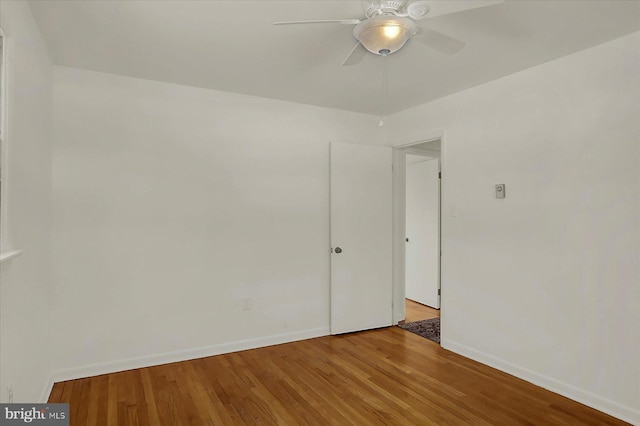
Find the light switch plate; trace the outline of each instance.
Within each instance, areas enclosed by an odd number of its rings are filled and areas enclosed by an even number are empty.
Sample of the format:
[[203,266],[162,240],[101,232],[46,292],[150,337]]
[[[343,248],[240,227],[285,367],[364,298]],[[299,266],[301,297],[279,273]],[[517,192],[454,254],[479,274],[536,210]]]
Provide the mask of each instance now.
[[496,184],[495,187],[496,198],[498,199],[502,199],[506,197],[505,188],[505,184]]

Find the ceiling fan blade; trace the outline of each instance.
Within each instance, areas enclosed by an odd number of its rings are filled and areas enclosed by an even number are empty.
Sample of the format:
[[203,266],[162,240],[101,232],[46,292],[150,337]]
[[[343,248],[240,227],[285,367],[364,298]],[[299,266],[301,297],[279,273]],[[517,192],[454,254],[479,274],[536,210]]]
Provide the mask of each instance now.
[[314,20],[296,21],[292,21],[274,22],[273,25],[286,25],[307,24],[324,24],[328,23],[348,25],[355,25],[361,22],[360,20],[356,19],[345,19],[343,20]]
[[484,0],[462,1],[430,1],[415,1],[410,3],[407,7],[407,11],[411,19],[418,20],[436,17],[438,16],[460,12],[473,9],[501,4],[505,0]]
[[360,42],[358,42],[351,51],[350,53],[344,61],[342,65],[345,66],[351,66],[360,63],[363,58],[365,57],[368,52]]
[[466,44],[461,41],[437,31],[425,28],[421,28],[421,31],[416,35],[410,38],[442,53],[450,55],[456,53],[463,48]]

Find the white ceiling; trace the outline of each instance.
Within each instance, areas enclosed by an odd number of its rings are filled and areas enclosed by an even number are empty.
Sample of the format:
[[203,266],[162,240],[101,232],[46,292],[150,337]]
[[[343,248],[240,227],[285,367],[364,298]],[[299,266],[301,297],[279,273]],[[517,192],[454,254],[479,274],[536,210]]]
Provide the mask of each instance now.
[[[31,1],[30,5],[55,64],[129,76],[234,92],[372,114],[381,113],[382,58],[370,54],[358,65],[343,68],[341,64],[355,43],[351,26],[330,24],[273,26],[272,21],[363,18],[360,1],[188,1],[76,1]],[[640,30],[640,1],[508,0],[503,4],[422,20],[420,24],[465,41],[467,46],[455,55],[446,56],[410,40],[404,48],[388,57],[389,90],[384,103],[384,114],[390,114],[610,40]]]

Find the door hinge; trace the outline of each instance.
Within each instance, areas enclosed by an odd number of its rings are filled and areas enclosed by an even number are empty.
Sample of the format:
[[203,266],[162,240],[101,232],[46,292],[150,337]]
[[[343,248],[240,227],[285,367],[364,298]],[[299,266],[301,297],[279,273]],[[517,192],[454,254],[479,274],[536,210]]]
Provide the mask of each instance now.
[[438,289],[438,296],[442,295],[441,294],[441,289]]
[[441,172],[438,173],[438,177],[440,180],[441,176]]

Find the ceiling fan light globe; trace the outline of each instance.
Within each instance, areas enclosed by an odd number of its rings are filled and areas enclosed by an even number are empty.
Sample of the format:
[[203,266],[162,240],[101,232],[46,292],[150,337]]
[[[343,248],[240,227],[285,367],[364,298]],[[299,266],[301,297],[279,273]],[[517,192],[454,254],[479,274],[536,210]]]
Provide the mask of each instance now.
[[384,36],[388,39],[394,39],[398,37],[402,31],[402,30],[399,26],[393,25],[388,25],[383,27]]
[[368,19],[360,23],[355,27],[353,32],[354,36],[369,52],[380,55],[385,55],[393,53],[402,48],[409,38],[417,33],[417,27],[410,19],[392,16],[380,16]]

